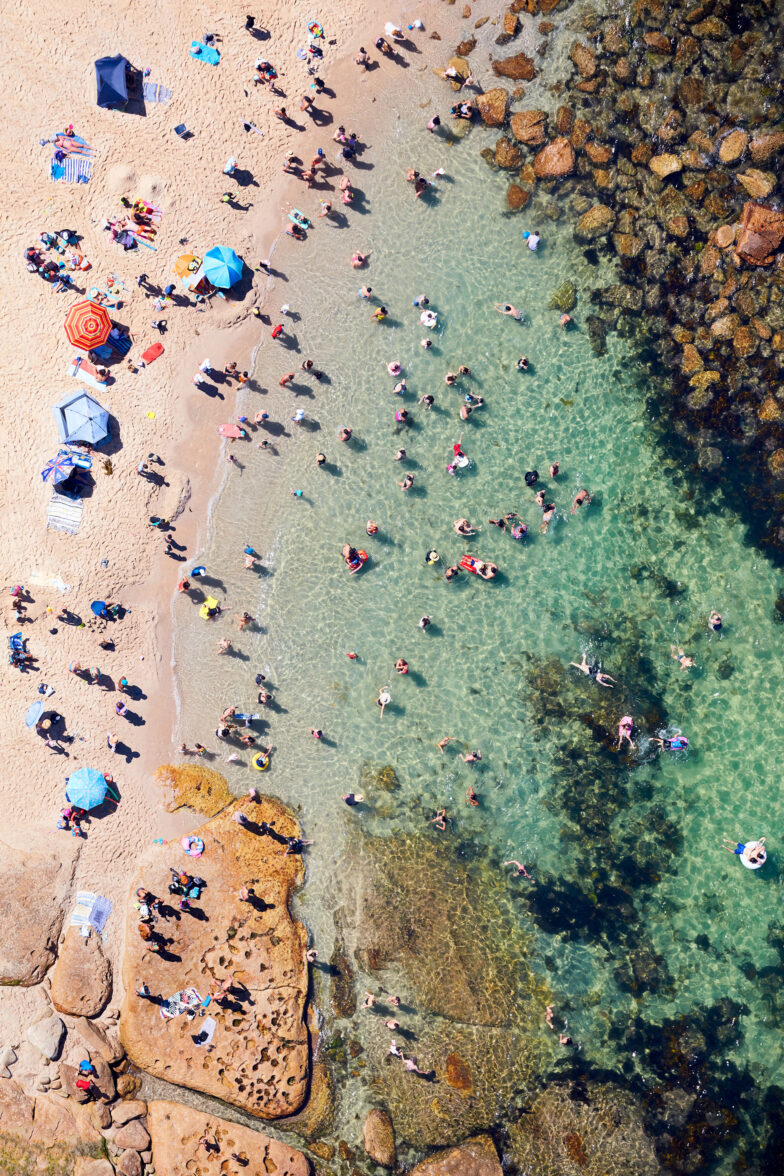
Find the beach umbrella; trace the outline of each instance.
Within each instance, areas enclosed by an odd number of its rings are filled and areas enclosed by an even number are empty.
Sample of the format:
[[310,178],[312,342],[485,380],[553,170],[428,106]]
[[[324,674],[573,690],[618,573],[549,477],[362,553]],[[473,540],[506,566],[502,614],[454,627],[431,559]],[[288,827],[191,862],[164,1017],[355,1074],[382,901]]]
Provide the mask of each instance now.
[[185,276],[189,273],[193,273],[199,267],[200,263],[199,258],[192,254],[182,254],[176,261],[174,267],[174,272],[181,278]]
[[100,346],[106,342],[112,328],[112,321],[105,307],[90,300],[82,300],[71,307],[66,317],[64,325],[66,334],[72,345],[82,350],[90,350]]
[[47,481],[50,476],[52,476],[53,484],[57,485],[66,480],[72,474],[74,466],[74,459],[72,455],[66,451],[60,450],[55,458],[51,459],[47,462],[46,467],[41,472],[42,480]]
[[52,407],[61,440],[68,443],[80,441],[98,445],[109,436],[108,424],[109,414],[95,399],[85,392],[77,391],[68,394],[56,405]]
[[26,727],[31,729],[35,727],[39,720],[45,708],[45,702],[42,700],[37,700],[27,710],[25,716],[25,723]]
[[103,774],[96,769],[90,768],[80,768],[70,776],[66,789],[66,797],[69,802],[77,806],[88,810],[99,806],[104,800],[108,790],[108,786]]
[[206,277],[214,286],[223,289],[227,289],[237,282],[241,277],[243,268],[243,262],[232,249],[225,247],[215,247],[205,254],[199,275]]

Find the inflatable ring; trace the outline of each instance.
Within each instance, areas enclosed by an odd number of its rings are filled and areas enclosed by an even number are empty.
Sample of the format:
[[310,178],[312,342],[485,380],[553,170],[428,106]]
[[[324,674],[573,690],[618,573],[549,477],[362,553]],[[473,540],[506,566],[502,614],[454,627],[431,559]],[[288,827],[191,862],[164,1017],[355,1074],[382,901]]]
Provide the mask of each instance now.
[[269,766],[269,755],[262,752],[260,752],[255,754],[252,760],[252,765],[256,770],[261,771],[267,770]]
[[434,328],[437,324],[437,314],[430,310],[424,310],[420,316],[420,323],[430,329]]
[[205,846],[201,838],[194,836],[184,836],[181,841],[182,847],[189,856],[194,857],[199,857],[203,854]]
[[315,38],[324,38],[324,33],[323,28],[319,22],[313,21],[308,26],[308,33]]
[[760,847],[764,855],[763,860],[752,863],[747,857],[761,845],[758,841],[753,841],[746,844],[743,853],[739,855],[741,863],[746,869],[755,870],[761,868],[765,863],[767,856],[764,847]]

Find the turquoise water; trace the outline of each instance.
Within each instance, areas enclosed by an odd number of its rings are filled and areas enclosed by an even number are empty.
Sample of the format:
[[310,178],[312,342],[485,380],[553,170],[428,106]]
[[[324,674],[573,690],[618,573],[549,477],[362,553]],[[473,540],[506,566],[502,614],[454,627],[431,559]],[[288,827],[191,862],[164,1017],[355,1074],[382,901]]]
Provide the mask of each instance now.
[[[206,742],[237,791],[260,785],[298,808],[306,837],[314,838],[300,909],[323,961],[329,959],[337,927],[358,968],[356,990],[395,985],[412,1005],[420,1065],[427,1065],[432,1023],[400,954],[374,975],[361,970],[363,941],[351,880],[380,837],[403,864],[409,854],[412,888],[457,862],[495,906],[475,934],[503,957],[512,925],[524,934],[536,1016],[520,1015],[541,1054],[523,1078],[533,1083],[569,1069],[611,1073],[638,1092],[684,1083],[738,1112],[740,1123],[719,1142],[719,1170],[768,1137],[761,1101],[767,1087],[783,1083],[779,833],[784,812],[777,772],[782,753],[780,633],[773,616],[781,578],[745,540],[736,517],[701,505],[688,472],[666,458],[646,408],[646,376],[622,340],[610,335],[607,356],[595,357],[587,340],[588,295],[612,273],[590,263],[573,240],[567,203],[559,220],[547,219],[539,205],[514,218],[503,214],[506,176],[490,172],[478,152],[496,136],[479,128],[452,146],[401,120],[396,132],[354,177],[365,198],[343,229],[319,222],[306,247],[280,246],[275,258],[290,280],[273,286],[270,306],[290,303],[298,349],[290,355],[265,338],[247,404],[286,426],[275,453],[246,446],[216,506],[209,546],[199,558],[222,582],[227,614],[208,627],[178,600],[177,666],[183,703],[182,739]],[[316,1001],[326,1042],[338,1027],[363,1047],[362,1068],[337,1065],[341,1131],[349,1132],[369,1090],[403,1101],[383,1060],[389,1039],[376,1017],[360,1011],[341,1026],[330,1011],[327,976],[318,973]],[[254,675],[269,675],[277,706],[264,715],[275,750],[270,773],[261,777],[210,736],[224,705],[254,710]],[[686,1078],[656,1055],[666,1026],[682,1018],[708,1041]],[[466,575],[446,584],[442,570],[467,550],[497,562],[502,574],[493,584]],[[720,847],[723,836],[743,841],[767,835],[770,863],[755,875]],[[573,330],[562,332],[548,298],[567,277],[578,287]],[[535,467],[558,511],[547,535],[522,474]],[[278,398],[277,379],[310,355],[329,381],[302,380]],[[417,201],[404,173],[412,165],[427,174],[446,168],[431,200]],[[585,652],[619,682],[606,691],[567,666]],[[629,713],[639,723],[634,756],[610,750],[620,715]],[[541,1016],[548,999],[580,1050],[560,1051]],[[689,753],[656,755],[648,739],[680,728],[690,739]],[[487,524],[509,510],[518,512],[530,529],[521,544]],[[345,541],[367,549],[371,562],[358,576],[348,576],[339,552]],[[435,332],[423,329],[411,300],[424,291],[439,316]],[[369,283],[391,316],[378,326],[356,289]],[[460,435],[472,466],[452,478],[445,469]],[[246,541],[263,553],[264,576],[242,568]],[[524,325],[493,312],[492,303],[508,300],[526,311]],[[457,413],[466,389],[486,399],[466,423]],[[525,863],[536,882],[508,877],[500,864],[511,857]],[[409,393],[396,398],[386,364],[401,362]],[[468,542],[453,534],[452,521],[465,516],[482,531]],[[247,607],[260,627],[238,636],[232,616]],[[347,262],[355,248],[372,250],[370,267],[358,275]],[[464,363],[473,371],[456,389],[444,386],[444,374]],[[383,766],[392,765],[399,787],[387,792],[374,781]],[[536,226],[543,239],[536,255],[525,249],[521,230]],[[697,668],[684,673],[670,653],[674,645],[695,657]],[[583,486],[594,502],[570,516],[571,499]],[[241,656],[217,656],[216,641],[230,635]],[[462,1017],[467,1024],[505,1025],[492,1012]],[[481,766],[464,765],[456,752],[482,748]],[[450,822],[442,834],[428,822],[444,806]],[[340,795],[364,792],[365,806],[349,810]],[[375,699],[382,686],[393,696],[382,720]],[[720,635],[706,626],[713,607],[725,617]],[[398,489],[403,469],[416,475],[413,492]],[[419,910],[422,895],[400,891],[399,901]],[[412,428],[395,425],[398,407],[409,409]],[[426,391],[436,396],[433,412],[416,403]],[[336,439],[341,424],[355,431],[347,446]],[[458,737],[442,755],[434,744],[445,735]],[[481,798],[478,808],[464,803],[469,784]],[[412,668],[404,678],[393,671],[401,655]],[[289,419],[300,406],[308,416],[300,428]],[[442,555],[436,567],[424,561],[431,546]],[[555,484],[546,475],[554,459],[562,470]],[[521,352],[532,362],[526,374],[515,367]],[[472,924],[471,902],[454,916]],[[424,613],[434,622],[426,634],[416,624]],[[366,520],[378,521],[379,535],[365,535]],[[740,1095],[748,1075],[757,1093]],[[403,444],[409,461],[393,460]]]

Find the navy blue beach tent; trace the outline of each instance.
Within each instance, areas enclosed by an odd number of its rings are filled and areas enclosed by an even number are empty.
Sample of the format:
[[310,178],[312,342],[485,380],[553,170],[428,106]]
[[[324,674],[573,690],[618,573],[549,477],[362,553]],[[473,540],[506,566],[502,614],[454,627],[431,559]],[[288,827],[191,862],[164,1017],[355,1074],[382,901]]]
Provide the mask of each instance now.
[[102,57],[95,62],[97,89],[97,106],[107,108],[124,104],[127,100],[126,66],[130,65],[122,55]]

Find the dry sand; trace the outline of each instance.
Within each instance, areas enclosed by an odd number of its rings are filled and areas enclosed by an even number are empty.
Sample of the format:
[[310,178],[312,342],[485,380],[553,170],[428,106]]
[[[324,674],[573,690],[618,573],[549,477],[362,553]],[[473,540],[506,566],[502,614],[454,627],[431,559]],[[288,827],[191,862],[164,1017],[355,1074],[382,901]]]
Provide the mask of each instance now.
[[[166,558],[161,536],[146,524],[149,514],[176,515],[176,539],[197,553],[210,497],[227,468],[214,426],[233,415],[233,399],[209,401],[190,382],[205,355],[220,369],[231,358],[247,369],[261,331],[251,307],[262,305],[268,280],[259,272],[243,302],[214,300],[204,314],[183,306],[157,314],[134,282],[142,271],[161,286],[176,280],[172,270],[183,236],[198,253],[217,243],[233,247],[252,266],[268,254],[285,223],[288,190],[302,203],[303,184],[281,174],[282,156],[290,145],[305,159],[328,141],[331,129],[295,135],[271,115],[282,101],[300,122],[299,99],[310,83],[296,48],[307,45],[306,23],[317,15],[328,37],[321,74],[337,95],[327,103],[336,123],[351,120],[363,134],[380,109],[369,106],[377,94],[393,94],[406,73],[371,49],[386,20],[424,19],[426,31],[413,34],[423,55],[411,60],[422,71],[448,55],[447,46],[460,38],[455,11],[433,1],[370,14],[360,0],[250,4],[233,0],[215,4],[178,0],[156,5],[88,0],[14,2],[4,10],[6,61],[0,88],[7,117],[0,273],[4,315],[0,360],[3,441],[0,579],[4,632],[21,629],[38,661],[35,673],[6,669],[0,700],[0,840],[25,848],[73,850],[70,834],[55,831],[65,776],[84,764],[114,773],[123,799],[115,812],[94,823],[80,849],[73,888],[101,891],[122,909],[137,854],[157,837],[178,836],[194,822],[187,814],[166,815],[151,773],[171,756],[174,715],[169,606],[183,566]],[[42,231],[75,229],[93,269],[75,280],[83,290],[115,273],[128,285],[127,301],[113,316],[136,334],[135,358],[158,337],[151,319],[166,316],[165,355],[137,374],[115,365],[115,382],[98,397],[118,420],[120,445],[110,447],[113,473],[103,473],[100,452],[94,467],[95,485],[76,537],[45,530],[50,489],[38,473],[59,448],[50,406],[79,385],[65,374],[74,353],[61,324],[76,294],[60,294],[24,268],[23,251]],[[146,106],[146,118],[96,107],[93,60],[118,51],[173,93],[169,104]],[[125,254],[100,227],[104,217],[122,215],[121,196],[146,198],[164,209],[155,252],[142,247]],[[48,176],[52,147],[38,144],[69,124],[93,147],[93,174],[88,185],[53,183]],[[64,714],[75,740],[61,757],[23,726],[23,717],[42,680],[54,687],[51,705]],[[98,666],[113,684],[123,674],[147,696],[133,707],[146,723],[135,728],[114,715],[115,689],[88,685],[66,670],[71,659]],[[0,1046],[24,1038],[24,1026],[46,1006],[42,987],[0,992]],[[117,648],[109,653],[97,648],[105,623],[93,619],[88,606],[93,598],[120,600],[131,612],[110,629]],[[256,181],[241,192],[253,207],[242,213],[218,201],[233,184],[221,171],[231,155]],[[261,55],[276,64],[286,97],[275,98],[252,82],[254,60]],[[217,69],[190,59],[189,42],[209,31],[218,34],[222,60]],[[113,961],[118,1001],[123,916],[119,908],[107,927],[106,952]],[[168,487],[158,491],[135,472],[150,451],[162,455]],[[21,627],[13,619],[8,588],[23,583],[35,598]],[[130,763],[106,748],[106,733],[113,730],[135,750]],[[366,74],[351,60],[361,42],[381,64]],[[55,622],[62,605],[90,620],[82,629]],[[248,10],[270,39],[254,39],[243,27]],[[283,270],[294,255],[283,237],[274,258]],[[242,132],[242,118],[253,119],[265,137]],[[181,121],[195,132],[187,143],[172,132]],[[445,44],[427,40],[433,28],[441,28]],[[474,18],[489,7],[474,4]]]

